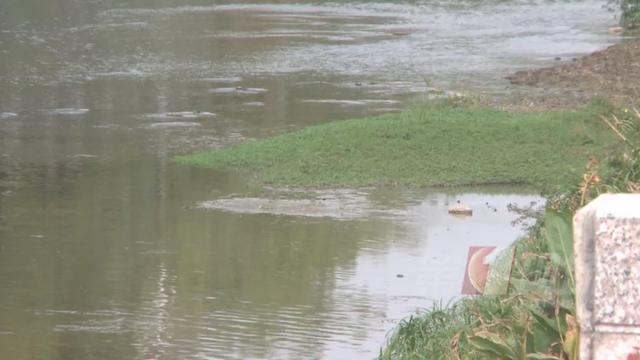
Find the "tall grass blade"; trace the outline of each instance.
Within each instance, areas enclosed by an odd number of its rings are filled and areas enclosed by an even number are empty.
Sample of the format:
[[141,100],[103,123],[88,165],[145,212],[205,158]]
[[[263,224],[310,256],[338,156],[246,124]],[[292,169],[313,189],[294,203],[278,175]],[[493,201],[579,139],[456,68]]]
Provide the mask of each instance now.
[[549,209],[545,213],[544,224],[544,232],[552,263],[561,269],[568,278],[570,287],[573,293],[575,288],[575,282],[573,273],[574,265],[573,242],[572,226],[570,220],[566,217]]

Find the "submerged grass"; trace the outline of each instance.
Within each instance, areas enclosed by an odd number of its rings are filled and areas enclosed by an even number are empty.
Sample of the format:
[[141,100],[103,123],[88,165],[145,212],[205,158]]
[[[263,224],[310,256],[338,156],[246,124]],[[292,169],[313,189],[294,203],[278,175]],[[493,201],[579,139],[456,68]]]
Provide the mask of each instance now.
[[198,166],[238,171],[250,176],[255,183],[291,186],[322,187],[348,187],[373,185],[442,186],[493,184],[529,184],[544,190],[555,190],[573,183],[578,179],[585,161],[590,154],[601,153],[613,143],[612,136],[598,119],[604,108],[594,105],[577,112],[510,113],[492,109],[469,106],[456,102],[449,101],[429,104],[403,113],[334,122],[307,128],[287,134],[227,148],[178,157],[178,162]]

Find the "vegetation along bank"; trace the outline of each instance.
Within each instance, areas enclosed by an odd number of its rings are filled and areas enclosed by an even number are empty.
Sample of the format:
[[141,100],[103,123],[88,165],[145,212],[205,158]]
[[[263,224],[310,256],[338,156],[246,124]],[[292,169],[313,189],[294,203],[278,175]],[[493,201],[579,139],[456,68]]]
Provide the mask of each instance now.
[[[617,110],[599,117],[601,121],[615,137],[620,146],[596,152],[584,164],[582,176],[565,191],[548,196],[546,209],[516,209],[524,218],[535,220],[525,236],[516,242],[493,263],[483,297],[467,298],[449,306],[436,305],[431,309],[402,321],[381,351],[378,359],[501,359],[544,360],[579,359],[579,325],[575,316],[575,290],[571,218],[578,209],[603,192],[640,193],[640,111],[630,106],[638,103],[637,83],[640,77],[637,69],[638,40],[630,40],[579,60],[572,64],[518,73],[511,77],[511,81],[555,90],[576,91],[583,96],[598,95],[607,97],[608,101],[619,106]],[[633,13],[623,13],[625,26],[631,26]],[[628,10],[640,8],[638,1],[625,1]],[[638,16],[634,18],[633,26],[637,26]]]
[[[592,102],[575,110],[535,112],[506,112],[470,104],[460,99],[439,101],[414,108],[403,113],[342,121],[311,127],[272,138],[177,158],[180,163],[240,172],[249,176],[257,184],[312,187],[402,186],[438,186],[509,183],[531,185],[550,194],[546,210],[515,209],[525,218],[534,220],[526,235],[500,256],[492,266],[484,296],[464,299],[454,304],[440,305],[402,321],[380,352],[379,359],[577,359],[579,332],[575,317],[571,216],[579,208],[602,192],[640,192],[640,113],[632,106],[637,103],[640,73],[635,65],[640,42],[630,40],[574,62],[546,69],[520,72],[509,78],[514,84],[546,87],[558,94],[580,94],[572,98],[590,99],[594,96],[606,97],[607,102]],[[637,23],[630,12],[624,14],[627,27]],[[626,6],[637,10],[637,3],[629,1]]]

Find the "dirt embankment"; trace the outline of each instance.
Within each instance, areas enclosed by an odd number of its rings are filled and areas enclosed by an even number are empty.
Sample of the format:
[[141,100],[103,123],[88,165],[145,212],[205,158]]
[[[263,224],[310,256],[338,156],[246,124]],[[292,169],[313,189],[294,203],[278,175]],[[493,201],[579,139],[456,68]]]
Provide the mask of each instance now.
[[520,71],[508,77],[512,84],[538,87],[549,91],[547,95],[531,100],[536,102],[538,106],[553,108],[563,103],[568,106],[589,101],[594,98],[604,98],[618,105],[634,105],[640,100],[640,39],[625,40],[625,41],[566,64],[540,69]]

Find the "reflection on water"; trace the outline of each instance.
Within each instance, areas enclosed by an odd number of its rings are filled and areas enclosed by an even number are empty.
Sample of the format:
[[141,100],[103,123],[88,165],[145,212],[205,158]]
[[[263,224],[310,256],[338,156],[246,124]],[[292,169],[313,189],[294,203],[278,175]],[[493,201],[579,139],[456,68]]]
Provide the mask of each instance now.
[[[527,203],[536,197],[486,194],[372,193],[361,198],[363,208],[377,209],[365,218],[339,219],[264,214],[240,215],[236,212],[193,208],[199,199],[210,198],[205,185],[213,181],[214,188],[229,188],[228,180],[206,172],[187,173],[170,165],[165,180],[144,177],[148,170],[131,167],[94,184],[81,179],[69,189],[75,196],[65,194],[63,182],[50,181],[63,189],[40,192],[42,199],[32,191],[21,191],[3,201],[4,222],[2,259],[2,350],[15,359],[30,350],[41,357],[80,358],[110,354],[135,357],[270,358],[292,357],[345,358],[373,355],[396,320],[436,300],[452,298],[460,293],[467,250],[470,245],[507,245],[519,231],[504,224],[513,217],[505,211],[507,202]],[[448,206],[460,199],[477,209],[472,219],[456,218],[447,214]],[[406,203],[405,207],[383,206],[395,202]],[[33,338],[44,339],[34,346]]]
[[[365,189],[322,192],[250,188],[241,180],[223,173],[179,167],[170,160],[176,154],[242,142],[332,120],[401,109],[414,96],[436,88],[460,91],[476,89],[500,95],[508,85],[501,78],[513,70],[600,48],[615,40],[603,30],[614,21],[598,1],[562,2],[456,2],[438,1],[313,3],[289,4],[285,1],[247,3],[225,2],[132,0],[6,0],[0,2],[0,359],[238,358],[371,358],[397,320],[437,300],[459,296],[469,246],[507,246],[520,232],[510,226],[506,203],[538,200],[522,189],[468,189],[455,192],[413,192]],[[458,199],[474,207],[474,217],[464,220],[447,215],[447,206]]]

